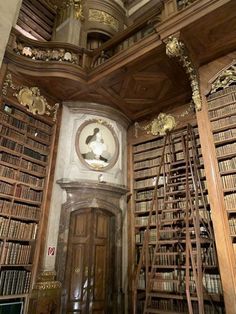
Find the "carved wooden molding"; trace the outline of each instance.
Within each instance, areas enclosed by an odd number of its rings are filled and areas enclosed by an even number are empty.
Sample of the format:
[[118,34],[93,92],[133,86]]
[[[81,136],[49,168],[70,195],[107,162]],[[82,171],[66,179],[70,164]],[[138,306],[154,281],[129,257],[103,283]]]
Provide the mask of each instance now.
[[167,38],[166,45],[166,53],[170,58],[174,57],[179,59],[179,61],[182,65],[185,70],[186,73],[189,77],[192,90],[192,99],[195,105],[196,110],[201,110],[202,106],[202,104],[199,85],[199,80],[197,71],[194,66],[189,56],[186,48],[183,42],[182,42],[175,37],[171,36]]
[[3,84],[2,93],[2,94],[6,96],[9,88],[15,91],[17,91],[12,95],[15,96],[21,105],[25,107],[27,111],[32,113],[33,114],[52,116],[54,122],[55,120],[56,122],[57,111],[59,107],[59,105],[57,102],[54,106],[50,106],[47,101],[45,97],[40,94],[40,89],[37,87],[15,86],[12,80],[12,74],[8,73],[5,80]]
[[230,86],[231,85],[236,84],[236,62],[234,62],[234,63],[227,68],[228,69],[223,70],[220,74],[211,85],[211,89],[210,94],[214,93],[218,91],[226,88]]

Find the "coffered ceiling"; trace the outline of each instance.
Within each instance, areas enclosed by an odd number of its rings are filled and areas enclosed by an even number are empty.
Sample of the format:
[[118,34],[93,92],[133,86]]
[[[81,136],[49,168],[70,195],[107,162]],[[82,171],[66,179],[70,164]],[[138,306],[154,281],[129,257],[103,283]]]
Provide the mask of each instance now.
[[[181,65],[176,58],[169,58],[165,51],[165,45],[160,39],[158,32],[150,36],[150,41],[145,44],[138,42],[131,47],[117,54],[98,67],[89,71],[78,69],[74,66],[66,67],[60,63],[60,67],[52,63],[45,65],[41,63],[27,60],[23,66],[19,57],[7,56],[12,61],[13,67],[27,76],[57,100],[64,101],[84,101],[104,104],[118,109],[134,121],[146,118],[155,115],[165,108],[183,104],[191,101],[191,89],[189,79]],[[212,12],[182,28],[180,32],[181,40],[186,43],[190,55],[196,67],[203,65],[218,57],[235,50],[236,46],[236,1],[231,1],[223,7]]]

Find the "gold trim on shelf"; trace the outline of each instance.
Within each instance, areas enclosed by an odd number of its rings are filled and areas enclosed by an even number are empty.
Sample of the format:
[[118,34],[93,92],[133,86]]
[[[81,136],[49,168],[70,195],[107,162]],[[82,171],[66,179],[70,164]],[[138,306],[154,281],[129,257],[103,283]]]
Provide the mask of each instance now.
[[202,104],[199,85],[199,80],[197,72],[189,56],[188,55],[187,50],[183,42],[182,42],[175,37],[171,36],[167,38],[166,45],[166,54],[170,57],[177,57],[184,68],[186,73],[189,77],[192,90],[192,99],[195,105],[196,110],[201,110],[202,106]]
[[236,64],[232,64],[231,66],[222,72],[212,84],[210,94],[211,94],[219,90],[224,89],[235,83],[236,85]]
[[120,30],[119,29],[119,21],[111,15],[109,13],[96,9],[89,9],[89,16],[88,20],[91,21],[97,22],[102,24],[107,25],[111,27],[116,31]]
[[52,116],[54,122],[55,120],[56,122],[56,118],[58,107],[59,109],[59,105],[57,102],[54,106],[50,106],[47,101],[45,97],[40,94],[40,89],[37,87],[15,86],[12,80],[12,74],[8,73],[5,80],[3,84],[2,93],[6,96],[8,92],[8,88],[12,88],[10,89],[17,91],[12,95],[16,97],[19,102],[22,106],[26,107],[27,111],[30,112],[35,115],[37,114],[40,115],[45,115]]

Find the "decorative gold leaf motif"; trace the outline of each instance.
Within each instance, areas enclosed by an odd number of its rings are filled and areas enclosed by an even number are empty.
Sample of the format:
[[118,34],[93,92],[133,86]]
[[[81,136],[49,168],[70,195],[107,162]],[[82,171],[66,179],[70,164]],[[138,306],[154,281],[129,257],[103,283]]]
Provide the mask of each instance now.
[[49,116],[52,115],[53,117],[53,121],[57,120],[56,119],[57,111],[59,107],[59,105],[57,102],[54,106],[50,106],[47,101],[45,97],[40,94],[40,89],[37,87],[28,87],[24,86],[18,87],[14,85],[12,81],[12,77],[10,73],[8,73],[5,80],[3,84],[2,92],[6,97],[8,90],[9,87],[14,90],[17,91],[12,95],[16,97],[19,102],[22,106],[26,107],[27,111],[28,111],[35,115],[37,114],[39,115],[43,115],[45,114]]
[[219,90],[224,89],[228,87],[233,84],[236,84],[236,64],[235,64],[233,65],[232,65],[227,69],[222,72],[216,80],[212,83],[211,90],[210,94],[211,94]]
[[175,118],[171,115],[166,114],[164,113],[160,113],[157,118],[153,119],[150,123],[143,127],[143,129],[147,131],[148,134],[157,135],[163,135],[167,133],[169,131],[173,130],[176,125],[176,123]]
[[176,37],[171,36],[167,38],[166,45],[166,54],[170,57],[177,57],[184,68],[186,73],[189,77],[192,91],[192,99],[195,105],[196,110],[201,110],[202,106],[200,91],[199,84],[199,80],[197,72],[189,56],[188,55],[187,50],[183,42],[179,41]]
[[118,31],[119,27],[119,21],[111,15],[106,12],[100,10],[94,9],[89,9],[89,21],[93,21],[110,26],[111,27],[116,31]]

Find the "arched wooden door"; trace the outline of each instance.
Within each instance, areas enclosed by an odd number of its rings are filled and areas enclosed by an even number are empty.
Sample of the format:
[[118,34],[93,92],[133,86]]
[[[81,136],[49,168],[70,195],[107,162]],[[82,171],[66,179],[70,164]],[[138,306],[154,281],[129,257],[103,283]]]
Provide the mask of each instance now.
[[114,270],[116,258],[115,257],[115,217],[108,212],[100,209],[89,208],[75,211],[71,213],[70,226],[68,244],[68,251],[65,276],[65,284],[67,295],[66,313],[81,314],[89,313],[100,314],[113,313],[114,283]]

